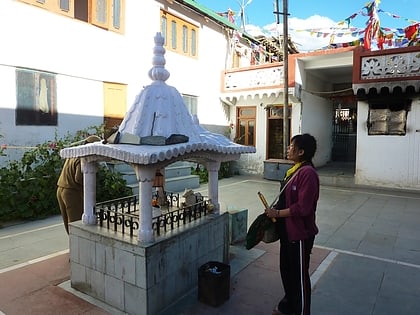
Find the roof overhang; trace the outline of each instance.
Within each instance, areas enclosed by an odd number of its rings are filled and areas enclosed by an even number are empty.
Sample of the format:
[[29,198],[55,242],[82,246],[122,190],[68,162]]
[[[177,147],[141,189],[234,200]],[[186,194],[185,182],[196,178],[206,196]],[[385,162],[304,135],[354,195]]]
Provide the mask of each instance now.
[[[268,98],[272,98],[276,99],[283,94],[284,90],[283,88],[274,88],[276,89],[255,90],[241,91],[235,92],[221,93],[220,100],[227,105],[232,106],[238,105],[238,102],[248,100],[255,100],[257,101]],[[297,96],[295,87],[293,87],[288,89],[289,99],[292,103],[297,103],[301,101]]]
[[420,93],[420,46],[409,47],[383,50],[381,51],[367,51],[360,47],[354,51],[353,72],[353,90],[359,99],[374,97],[385,97],[388,95],[398,96],[402,94],[416,94]]
[[384,96],[392,94],[396,96],[403,94],[420,94],[420,81],[413,80],[411,81],[401,81],[381,82],[361,84],[353,84],[353,90],[355,95],[360,99],[371,97],[379,95],[384,95]]

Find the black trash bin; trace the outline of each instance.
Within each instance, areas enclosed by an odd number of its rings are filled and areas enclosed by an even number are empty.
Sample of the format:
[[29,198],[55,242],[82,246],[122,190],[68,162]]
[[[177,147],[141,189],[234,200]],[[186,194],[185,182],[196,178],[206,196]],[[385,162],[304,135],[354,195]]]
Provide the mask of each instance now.
[[198,269],[198,297],[199,301],[212,306],[216,307],[222,304],[229,299],[230,293],[230,265],[219,262],[214,261],[210,261],[203,265]]

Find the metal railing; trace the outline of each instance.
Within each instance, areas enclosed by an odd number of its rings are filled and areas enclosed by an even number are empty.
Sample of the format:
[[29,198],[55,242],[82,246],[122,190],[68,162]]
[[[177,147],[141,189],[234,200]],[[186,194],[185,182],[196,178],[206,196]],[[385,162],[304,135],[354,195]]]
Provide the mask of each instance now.
[[[97,203],[94,210],[97,218],[97,224],[110,230],[121,232],[123,234],[128,234],[131,238],[139,228],[139,207],[138,198],[135,194],[134,196],[125,197],[99,203]],[[207,215],[207,211],[210,200],[203,196],[197,199],[196,203],[186,206],[179,207],[179,194],[175,193],[165,193],[167,203],[166,207],[160,207],[161,214],[152,218],[152,225],[155,235],[159,236],[168,231],[170,231]]]

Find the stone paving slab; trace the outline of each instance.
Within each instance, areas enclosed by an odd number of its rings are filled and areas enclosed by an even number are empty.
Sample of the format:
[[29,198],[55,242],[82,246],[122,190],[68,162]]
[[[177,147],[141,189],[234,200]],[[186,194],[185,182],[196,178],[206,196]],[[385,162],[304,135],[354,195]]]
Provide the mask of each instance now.
[[420,266],[399,263],[399,262],[348,253],[339,253],[329,267],[327,272],[320,279],[312,295],[312,309],[314,314],[331,315],[359,315],[369,314],[374,315],[412,315],[419,314],[420,306]]
[[[418,314],[420,297],[420,228],[420,193],[412,193],[384,190],[342,188],[321,186],[321,195],[318,207],[317,220],[321,233],[316,237],[314,253],[311,260],[315,263],[317,253],[322,253],[320,262],[311,277],[316,280],[313,287],[312,314],[317,315],[331,314],[404,315]],[[68,239],[58,219],[52,226],[33,222],[30,226],[0,229],[0,311],[8,315],[23,314],[108,314],[104,309],[73,294],[58,284],[68,281],[69,274],[62,268],[68,265],[68,258],[49,257],[45,262],[34,260],[29,263],[23,253],[35,254],[31,251],[37,246],[42,256],[68,248]],[[230,299],[217,309],[198,302],[196,293],[192,292],[190,302],[177,309],[173,306],[165,315],[216,314],[270,314],[282,290],[278,268],[278,243],[272,244],[260,244],[251,251],[237,250],[231,262],[232,270],[241,270],[232,274]],[[254,177],[240,176],[221,181],[219,197],[223,209],[248,207],[248,223],[263,209],[255,193],[260,189],[271,201],[278,188],[278,183]],[[48,234],[37,237],[39,243],[32,243],[24,234],[31,232]],[[42,268],[33,266],[37,264],[48,265],[50,261],[55,268],[43,268],[50,276],[40,274]],[[58,249],[50,248],[49,241],[54,237],[62,243]],[[54,302],[45,302],[44,294],[59,301],[64,307],[57,306]],[[55,306],[46,312],[34,307],[38,300],[42,306]],[[10,234],[16,235],[16,245],[22,245],[19,252],[10,241]],[[72,306],[80,304],[76,310],[66,305],[66,296]],[[20,235],[23,243],[18,244]],[[11,254],[20,252],[17,256]]]
[[[70,288],[69,279],[70,271],[69,266],[69,256],[67,253],[28,264],[18,268],[7,270],[3,269],[0,275],[0,311],[7,315],[37,314],[41,315],[56,314],[93,314],[98,315],[113,314],[124,314],[115,309]],[[261,243],[251,250],[246,250],[243,245],[232,246],[230,252],[231,259],[230,264],[232,269],[230,287],[230,296],[228,300],[217,308],[198,301],[197,290],[194,290],[178,303],[170,307],[163,313],[168,315],[219,314],[233,315],[240,314],[270,314],[273,307],[283,292],[280,279],[279,268],[278,242],[271,244]],[[315,271],[328,254],[329,250],[315,248],[311,260],[311,274]]]

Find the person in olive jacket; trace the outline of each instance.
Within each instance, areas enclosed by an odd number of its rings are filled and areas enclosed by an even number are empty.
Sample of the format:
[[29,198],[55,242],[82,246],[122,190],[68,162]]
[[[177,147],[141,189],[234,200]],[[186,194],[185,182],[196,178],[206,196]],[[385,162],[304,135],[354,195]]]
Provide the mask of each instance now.
[[[69,223],[76,221],[81,220],[83,212],[83,173],[81,167],[81,162],[79,158],[70,158],[65,160],[62,170],[57,183],[57,189],[56,194],[65,229],[68,235],[69,233]],[[84,140],[74,144],[80,144],[96,142],[102,140],[97,136],[92,135]]]
[[287,151],[287,158],[295,163],[286,173],[285,180],[287,186],[281,195],[276,205],[265,210],[266,215],[271,218],[277,218],[277,225],[280,236],[280,272],[285,295],[273,311],[272,315],[295,314],[310,315],[311,287],[309,271],[310,256],[318,229],[315,216],[320,189],[319,178],[312,162],[316,149],[316,141],[314,137],[308,134],[293,136]]

